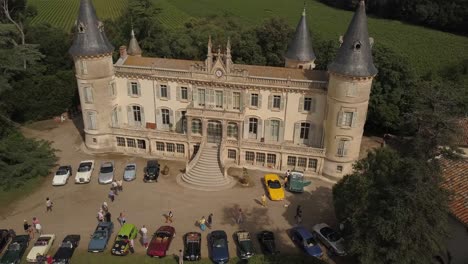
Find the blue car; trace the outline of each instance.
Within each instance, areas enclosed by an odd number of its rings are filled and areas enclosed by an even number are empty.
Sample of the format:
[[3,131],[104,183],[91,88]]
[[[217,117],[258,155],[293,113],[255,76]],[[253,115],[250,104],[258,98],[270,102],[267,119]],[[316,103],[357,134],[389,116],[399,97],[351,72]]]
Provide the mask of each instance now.
[[98,224],[98,225],[92,236],[88,246],[88,252],[103,252],[107,246],[109,240],[113,231],[114,226],[112,222],[102,222]]
[[221,230],[217,230],[212,232],[211,233],[209,239],[209,244],[211,251],[211,258],[214,263],[219,264],[223,264],[228,262],[229,260],[229,254],[227,236],[225,232]]
[[291,229],[291,238],[296,245],[305,251],[305,253],[309,255],[318,258],[322,258],[323,254],[322,250],[312,234],[305,228],[301,226],[299,226]]

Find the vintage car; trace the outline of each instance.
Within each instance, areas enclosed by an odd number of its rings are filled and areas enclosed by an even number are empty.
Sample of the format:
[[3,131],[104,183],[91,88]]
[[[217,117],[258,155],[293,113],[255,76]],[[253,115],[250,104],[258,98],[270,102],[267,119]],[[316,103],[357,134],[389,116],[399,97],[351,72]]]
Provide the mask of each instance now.
[[130,249],[130,239],[135,239],[137,236],[138,231],[135,225],[127,223],[125,223],[120,230],[116,238],[113,246],[111,250],[112,255],[124,256],[128,254]]
[[94,169],[94,164],[95,164],[94,160],[85,160],[87,161],[82,161],[79,166],[77,172],[75,176],[75,183],[79,184],[82,183],[89,183],[91,179],[92,173]]
[[276,246],[274,234],[273,232],[264,230],[257,234],[257,238],[261,247],[262,251],[265,255],[274,255],[279,253],[280,252],[276,250]]
[[98,182],[101,184],[111,184],[114,178],[114,170],[115,170],[113,161],[107,161],[109,162],[105,162],[101,163],[100,169],[98,177]]
[[296,171],[292,171],[290,174],[289,178],[285,187],[288,191],[292,192],[296,192],[299,193],[304,192],[304,187],[310,185],[312,181],[306,181],[305,182],[303,173]]
[[324,245],[329,251],[329,253],[336,254],[342,256],[346,255],[344,242],[345,242],[341,235],[324,223],[320,223],[322,224],[316,224],[313,228],[314,234],[316,234],[316,236]]
[[1,253],[8,243],[12,237],[13,231],[9,232],[11,231],[4,229],[0,229],[0,253]]
[[229,259],[229,253],[227,237],[226,232],[221,230],[211,231],[209,238],[209,246],[211,250],[211,259],[214,263],[219,264],[221,264],[228,263]]
[[239,258],[245,260],[250,258],[254,255],[254,251],[253,244],[251,238],[250,233],[246,231],[238,231],[235,236],[237,241],[238,247]]
[[16,235],[12,240],[4,254],[0,260],[0,264],[19,264],[26,250],[29,245],[29,241],[30,239],[29,235]]
[[175,228],[171,226],[161,226],[154,234],[152,239],[150,243],[149,244],[147,251],[147,255],[151,256],[152,257],[162,257],[166,256],[166,254],[167,250],[168,250],[173,238],[175,235]]
[[124,170],[123,179],[126,181],[131,181],[135,179],[136,179],[136,173],[137,167],[135,163],[130,163],[126,165]]
[[285,196],[285,194],[278,175],[276,174],[266,174],[264,177],[264,183],[267,190],[269,196],[271,200],[283,200]]
[[78,247],[80,239],[80,235],[67,235],[63,240],[59,248],[53,257],[53,263],[56,264],[69,264],[75,250]]
[[190,232],[184,235],[184,259],[190,261],[196,261],[200,260],[201,256],[201,234],[197,232]]
[[157,160],[148,160],[147,163],[147,165],[144,170],[144,182],[157,182],[160,172],[160,165]]
[[69,178],[72,174],[72,167],[69,165],[65,165],[67,166],[60,166],[56,172],[53,178],[52,183],[53,186],[58,186],[65,185],[68,181]]
[[30,262],[35,263],[37,260],[38,255],[43,256],[47,254],[55,240],[55,234],[43,234],[38,238],[29,252],[27,256],[27,262]]
[[97,226],[94,232],[88,245],[88,252],[103,252],[107,246],[109,240],[113,232],[113,228],[114,228],[113,222],[102,222],[97,225]]
[[318,243],[315,239],[311,232],[306,229],[306,228],[302,226],[298,226],[291,229],[291,238],[296,244],[299,247],[307,254],[314,257],[319,258],[323,257],[323,252]]

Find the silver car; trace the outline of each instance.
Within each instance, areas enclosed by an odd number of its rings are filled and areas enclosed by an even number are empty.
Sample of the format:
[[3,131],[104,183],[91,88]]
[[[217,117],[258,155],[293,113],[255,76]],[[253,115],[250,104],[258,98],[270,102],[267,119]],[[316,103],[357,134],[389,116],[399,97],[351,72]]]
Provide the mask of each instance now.
[[127,164],[124,170],[123,179],[126,181],[131,181],[135,179],[136,179],[136,171],[137,167],[135,163],[130,163],[128,164]]
[[100,172],[99,171],[98,182],[101,184],[108,184],[112,182],[114,178],[114,170],[115,170],[113,161],[107,161],[109,162],[105,162],[101,163]]
[[316,236],[332,254],[334,254],[342,256],[346,255],[346,253],[344,243],[345,242],[341,235],[335,231],[326,224],[324,223],[320,223],[322,224],[316,224],[313,228],[313,230]]

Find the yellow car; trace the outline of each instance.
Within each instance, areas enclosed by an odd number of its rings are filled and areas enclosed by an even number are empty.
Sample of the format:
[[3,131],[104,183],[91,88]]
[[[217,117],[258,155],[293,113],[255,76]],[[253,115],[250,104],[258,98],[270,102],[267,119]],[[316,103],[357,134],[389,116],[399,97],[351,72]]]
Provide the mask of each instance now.
[[266,174],[264,177],[264,182],[268,192],[268,194],[271,200],[283,200],[285,196],[284,190],[280,182],[279,176],[276,174]]

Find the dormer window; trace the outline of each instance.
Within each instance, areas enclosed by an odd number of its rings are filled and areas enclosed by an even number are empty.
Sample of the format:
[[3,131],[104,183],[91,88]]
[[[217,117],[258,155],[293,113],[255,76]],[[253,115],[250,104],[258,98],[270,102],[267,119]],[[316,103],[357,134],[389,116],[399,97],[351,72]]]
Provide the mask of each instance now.
[[85,25],[81,22],[79,22],[78,27],[78,33],[84,33],[85,31]]
[[354,46],[354,50],[356,51],[359,51],[361,47],[361,42],[359,41],[355,41],[353,45]]
[[103,32],[104,30],[104,24],[100,21],[98,21],[98,25],[97,25],[100,32]]

